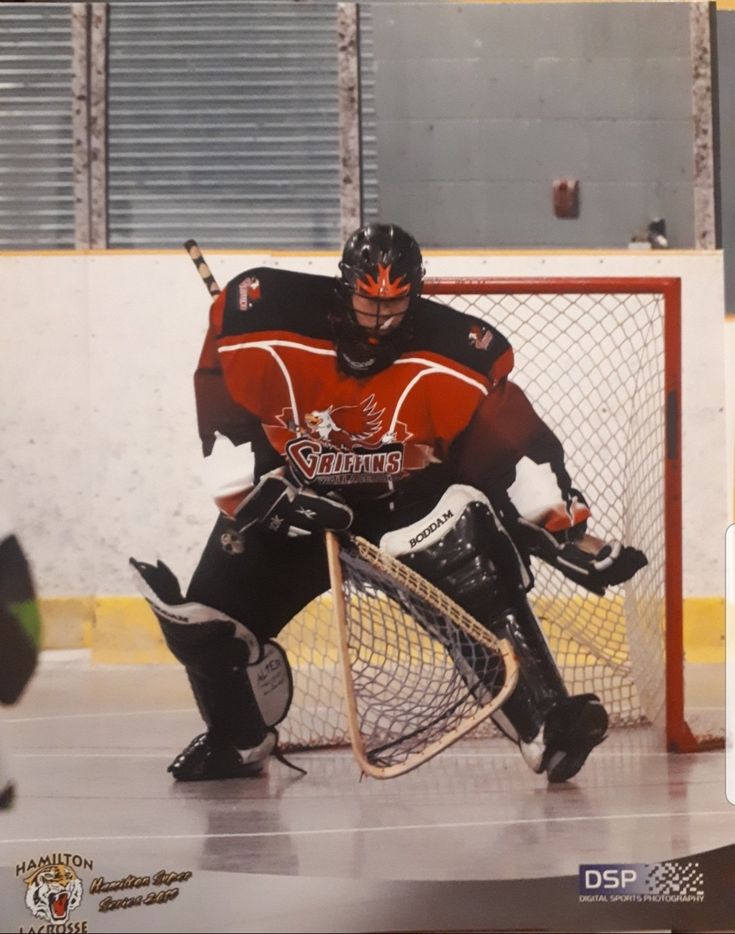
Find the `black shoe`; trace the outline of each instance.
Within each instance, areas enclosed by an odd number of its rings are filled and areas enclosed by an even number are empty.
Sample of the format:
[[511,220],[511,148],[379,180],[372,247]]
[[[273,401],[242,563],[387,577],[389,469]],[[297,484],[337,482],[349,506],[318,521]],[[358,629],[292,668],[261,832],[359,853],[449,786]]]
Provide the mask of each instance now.
[[607,712],[597,696],[593,694],[584,694],[565,699],[556,705],[548,715],[544,729],[544,754],[540,771],[546,770],[549,783],[559,783],[569,780],[581,769],[592,749],[605,739],[609,723]]
[[0,789],[0,810],[10,809],[13,806],[15,798],[15,784],[10,780],[5,786]]
[[254,777],[260,774],[268,757],[275,746],[275,735],[269,732],[260,744],[250,749],[240,751],[233,744],[212,741],[208,732],[194,738],[169,766],[167,771],[171,772],[177,781],[199,781]]

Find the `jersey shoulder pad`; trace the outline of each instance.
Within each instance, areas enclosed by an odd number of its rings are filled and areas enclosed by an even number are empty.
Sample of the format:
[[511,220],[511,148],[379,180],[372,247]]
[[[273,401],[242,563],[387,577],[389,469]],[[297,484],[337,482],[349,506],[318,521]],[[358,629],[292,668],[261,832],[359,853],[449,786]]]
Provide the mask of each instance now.
[[512,347],[506,337],[492,325],[480,318],[460,312],[446,305],[423,299],[417,313],[417,333],[423,336],[426,349],[443,355],[477,372],[495,384],[508,375],[513,368],[514,360]]
[[226,287],[222,336],[269,331],[286,331],[313,337],[329,337],[329,315],[334,299],[334,278],[267,267],[256,267],[245,271],[230,281]]

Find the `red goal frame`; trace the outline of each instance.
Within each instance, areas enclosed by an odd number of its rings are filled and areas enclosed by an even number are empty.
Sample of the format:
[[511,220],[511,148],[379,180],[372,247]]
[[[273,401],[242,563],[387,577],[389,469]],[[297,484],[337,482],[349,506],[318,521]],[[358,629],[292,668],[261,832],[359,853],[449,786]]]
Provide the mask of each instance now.
[[461,277],[426,278],[423,294],[441,296],[467,294],[605,294],[653,294],[662,296],[664,312],[663,332],[664,346],[664,398],[660,403],[665,406],[664,526],[665,530],[665,646],[666,734],[668,750],[678,752],[689,752],[721,745],[720,739],[696,738],[685,720],[684,691],[682,509],[681,395],[681,279],[672,277],[606,277],[471,278]]

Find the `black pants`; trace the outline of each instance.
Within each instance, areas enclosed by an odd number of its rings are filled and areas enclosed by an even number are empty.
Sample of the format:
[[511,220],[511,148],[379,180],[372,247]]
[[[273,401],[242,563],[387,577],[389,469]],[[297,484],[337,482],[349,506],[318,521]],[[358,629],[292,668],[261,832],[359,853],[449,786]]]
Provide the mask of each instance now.
[[236,551],[229,545],[223,548],[223,536],[230,540],[235,527],[231,521],[221,516],[217,521],[206,545],[187,592],[187,599],[221,610],[244,624],[263,641],[276,636],[299,611],[318,595],[330,588],[324,540],[322,535],[293,538],[278,535],[256,526],[240,536],[241,546],[235,538]]
[[[276,637],[292,618],[317,596],[330,588],[324,535],[290,538],[255,526],[238,536],[231,520],[218,517],[187,591],[187,599],[222,611],[245,625],[262,641]],[[224,632],[216,633],[204,645],[193,630],[168,624],[163,627],[169,646],[186,668],[200,710],[212,733],[245,748],[260,743],[265,731],[243,669],[242,644]],[[420,494],[388,501],[376,501],[357,511],[353,532],[375,542],[387,531],[403,527],[426,515],[445,491],[445,486],[432,490],[422,489]]]
[[[275,638],[294,616],[316,597],[330,588],[324,537],[320,534],[291,538],[255,525],[233,542],[234,523],[220,515],[208,540],[187,592],[187,598],[222,611],[243,623],[261,639]],[[433,484],[411,488],[411,495],[400,496],[390,501],[375,501],[355,509],[354,532],[376,543],[385,532],[405,526],[427,514],[445,491],[446,484]]]

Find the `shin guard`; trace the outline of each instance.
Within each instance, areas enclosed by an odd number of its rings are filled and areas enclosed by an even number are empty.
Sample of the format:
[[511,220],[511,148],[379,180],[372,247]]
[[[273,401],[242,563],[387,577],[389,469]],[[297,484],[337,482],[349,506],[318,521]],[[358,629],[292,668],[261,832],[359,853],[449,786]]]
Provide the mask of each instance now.
[[290,668],[284,652],[274,641],[263,643],[242,623],[211,607],[185,601],[176,577],[161,561],[155,566],[131,559],[138,586],[157,617],[167,644],[173,655],[185,666],[197,705],[212,737],[243,749],[255,746],[262,742],[268,730],[284,718],[290,705],[293,689]]

